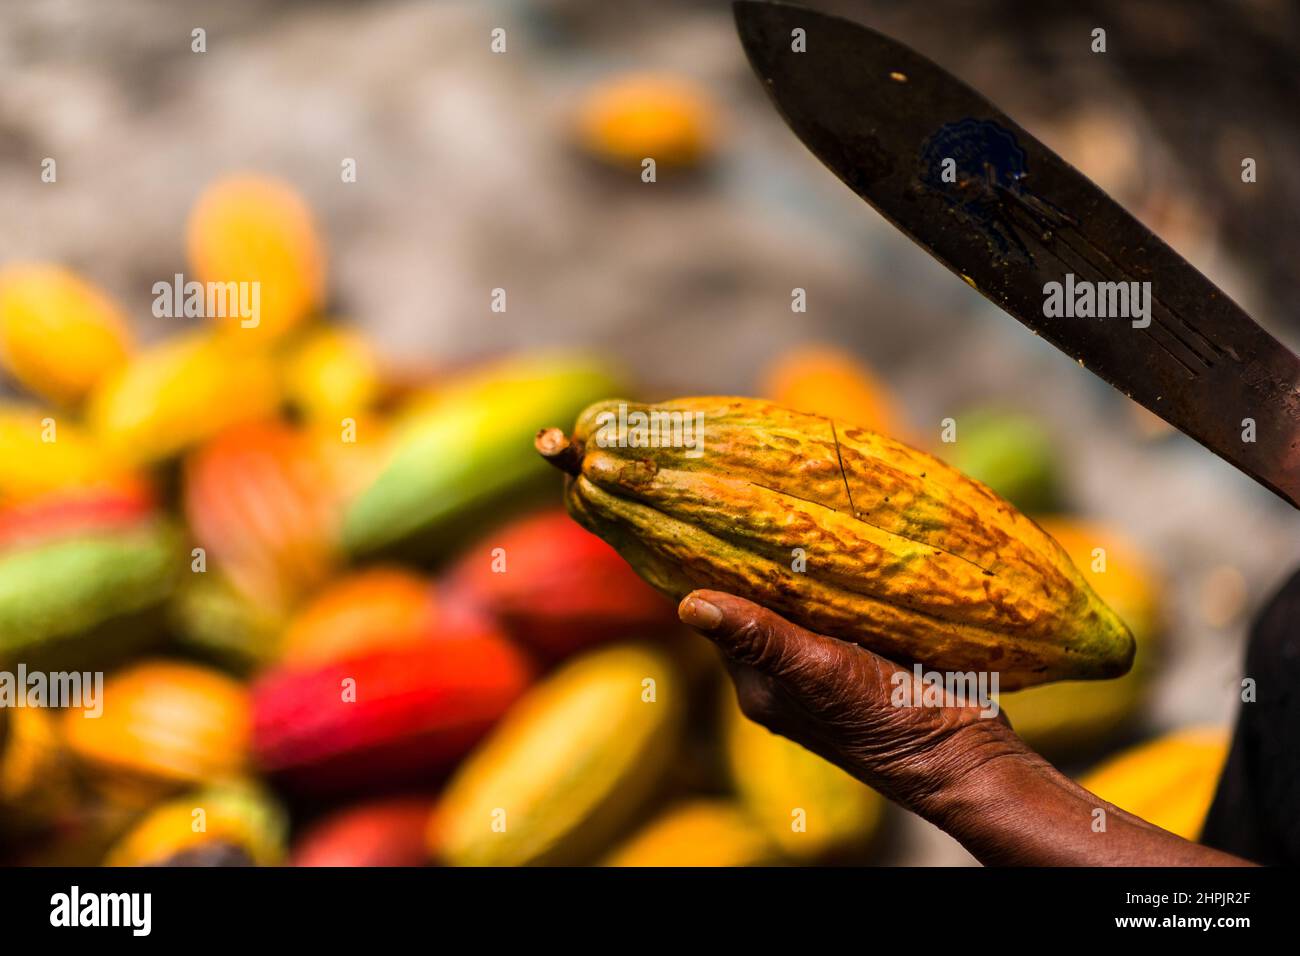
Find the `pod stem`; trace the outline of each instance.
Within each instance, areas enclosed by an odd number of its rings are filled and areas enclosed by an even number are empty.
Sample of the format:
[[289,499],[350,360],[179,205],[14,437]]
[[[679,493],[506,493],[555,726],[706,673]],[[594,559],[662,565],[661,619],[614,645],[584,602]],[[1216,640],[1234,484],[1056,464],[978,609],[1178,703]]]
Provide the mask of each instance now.
[[538,432],[534,444],[539,453],[554,466],[573,476],[580,474],[583,450],[580,444],[573,441],[559,428],[551,427]]

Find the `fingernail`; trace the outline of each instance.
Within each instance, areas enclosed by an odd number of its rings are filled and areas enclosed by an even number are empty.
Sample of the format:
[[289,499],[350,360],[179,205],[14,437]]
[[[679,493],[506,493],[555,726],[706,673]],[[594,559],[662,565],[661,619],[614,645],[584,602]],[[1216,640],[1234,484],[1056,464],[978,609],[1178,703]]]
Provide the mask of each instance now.
[[684,623],[706,631],[715,629],[722,621],[723,617],[722,610],[715,605],[697,597],[689,597],[679,605],[679,617]]

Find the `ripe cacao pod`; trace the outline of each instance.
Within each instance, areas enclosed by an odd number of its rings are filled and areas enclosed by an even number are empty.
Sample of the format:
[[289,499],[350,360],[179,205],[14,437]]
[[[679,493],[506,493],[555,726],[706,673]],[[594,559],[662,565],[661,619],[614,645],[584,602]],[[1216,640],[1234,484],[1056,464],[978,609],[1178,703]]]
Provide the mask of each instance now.
[[378,402],[384,389],[379,362],[369,341],[359,333],[336,327],[322,327],[310,332],[294,343],[283,363],[283,390],[290,405],[304,420],[335,428],[347,417],[362,422]]
[[395,566],[379,566],[359,570],[330,583],[293,615],[282,639],[281,660],[290,665],[311,665],[382,647],[410,644],[438,637],[441,623],[440,606],[431,583],[417,574]]
[[88,398],[87,418],[93,430],[111,453],[131,463],[152,463],[172,456],[236,423],[267,417],[276,410],[279,400],[274,364],[262,354],[236,351],[227,339],[200,331],[172,337],[148,348],[103,381]]
[[702,90],[683,77],[646,73],[614,77],[593,88],[581,101],[576,118],[576,133],[579,144],[589,155],[614,167],[638,169],[646,157],[650,157],[663,167],[691,167],[703,161],[713,149],[718,124],[714,109]]
[[266,791],[250,783],[231,781],[212,786],[168,801],[152,809],[115,844],[104,860],[105,866],[278,865],[284,860],[288,819],[284,811]]
[[885,812],[885,800],[877,792],[814,753],[744,717],[729,691],[725,696],[722,723],[726,763],[734,790],[757,828],[789,859],[805,863],[833,860],[837,862],[855,860],[873,841]]
[[1192,841],[1198,838],[1213,799],[1230,746],[1230,733],[1219,728],[1197,727],[1177,731],[1135,747],[1108,760],[1082,777],[1079,784],[1100,798],[1153,824]]
[[247,764],[250,721],[249,697],[243,685],[213,668],[191,663],[148,659],[111,674],[103,685],[102,715],[95,719],[84,716],[79,708],[63,713],[63,730],[72,752],[111,784],[121,781],[124,790],[151,794],[237,775]]
[[281,422],[267,421],[239,425],[220,434],[187,457],[184,470],[184,510],[196,542],[206,549],[208,559],[239,591],[274,609],[286,609],[327,578],[336,563],[336,491],[324,482],[314,450],[306,435]]
[[779,853],[767,839],[761,827],[734,801],[714,798],[699,798],[676,805],[654,819],[637,832],[605,859],[604,865],[620,867],[729,867],[766,865],[779,861]]
[[543,455],[570,473],[565,499],[575,519],[610,542],[650,583],[677,600],[695,588],[716,588],[756,601],[815,631],[858,643],[895,660],[950,671],[998,671],[1001,689],[1009,690],[1053,680],[1114,677],[1128,671],[1135,643],[1121,620],[1097,597],[1058,544],[996,494],[932,457],[860,427],[743,398],[704,397],[649,406],[607,401],[591,406],[580,415],[573,438],[548,428],[535,441]]
[[211,183],[196,200],[186,227],[188,256],[198,280],[205,283],[256,282],[260,300],[256,322],[236,316],[208,318],[219,323],[235,342],[260,345],[270,343],[307,320],[320,307],[325,295],[325,251],[310,209],[298,192],[287,183],[259,175],[235,175]]
[[487,536],[467,553],[450,572],[446,587],[448,594],[492,614],[514,637],[548,659],[561,659],[584,647],[616,639],[627,639],[662,631],[676,623],[671,605],[639,578],[611,546],[572,521],[562,509],[526,517]]
[[50,411],[28,405],[4,403],[0,407],[0,505],[25,502],[53,494],[117,489],[121,490],[144,489],[144,481],[111,456],[93,437],[70,420],[63,420]]
[[78,401],[95,385],[125,361],[130,348],[130,338],[124,313],[107,295],[66,268],[44,263],[17,263],[0,270],[0,365],[28,390],[45,399],[65,406]]
[[814,345],[799,348],[780,357],[763,373],[761,393],[776,405],[855,424],[873,431],[900,439],[905,437],[901,414],[886,385],[852,355],[830,346]]
[[263,676],[254,687],[254,751],[259,767],[300,791],[337,792],[425,778],[449,770],[493,725],[525,689],[531,676],[528,662],[516,648],[501,637],[478,634],[464,637],[449,634],[414,644],[375,649],[321,664],[282,667]]
[[667,657],[647,647],[628,645],[592,651],[568,662],[525,697],[456,772],[435,811],[429,829],[429,849],[442,863],[471,866],[574,865],[594,862],[631,822],[663,779],[673,759],[686,711],[685,689]]
[[526,446],[536,430],[548,421],[572,415],[611,387],[612,378],[603,366],[585,358],[534,356],[499,361],[454,377],[429,397],[418,401],[394,424],[386,463],[376,479],[345,509],[342,537],[349,552],[359,555],[388,553],[425,560],[447,556],[470,534],[479,535],[486,519],[500,520],[508,509],[523,507],[543,485],[544,469]]
[[1136,651],[1132,670],[1118,679],[1102,682],[1065,681],[1002,695],[1001,703],[1018,734],[1033,748],[1050,757],[1074,755],[1104,743],[1122,731],[1140,709],[1154,664],[1160,632],[1159,588],[1156,575],[1147,556],[1120,531],[1102,524],[1059,516],[1037,518],[1040,526],[1064,548],[1095,592],[1120,616],[1135,637]]
[[40,831],[74,810],[77,796],[71,760],[61,736],[55,712],[48,708],[7,706],[0,710],[0,846],[30,831]]
[[433,805],[433,800],[421,798],[390,798],[347,807],[313,823],[299,839],[294,848],[291,863],[300,867],[369,867],[420,866],[426,863],[425,835]]

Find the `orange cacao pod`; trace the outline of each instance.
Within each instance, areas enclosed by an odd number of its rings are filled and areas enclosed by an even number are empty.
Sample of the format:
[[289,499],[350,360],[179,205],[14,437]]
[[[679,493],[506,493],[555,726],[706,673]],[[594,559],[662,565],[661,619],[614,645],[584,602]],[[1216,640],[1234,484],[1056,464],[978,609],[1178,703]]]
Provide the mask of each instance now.
[[239,591],[282,608],[325,579],[334,565],[333,526],[336,500],[332,489],[323,479],[312,449],[304,435],[286,424],[263,422],[231,428],[198,450],[185,463],[184,509],[195,538]]

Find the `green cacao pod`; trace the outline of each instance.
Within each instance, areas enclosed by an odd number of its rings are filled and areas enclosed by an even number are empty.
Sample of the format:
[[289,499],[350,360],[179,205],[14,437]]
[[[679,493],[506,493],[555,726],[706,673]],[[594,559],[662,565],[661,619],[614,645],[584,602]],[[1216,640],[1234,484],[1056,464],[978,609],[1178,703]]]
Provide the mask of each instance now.
[[570,356],[537,356],[502,360],[461,374],[412,407],[395,424],[384,463],[377,477],[344,510],[342,529],[343,546],[353,555],[386,555],[423,561],[443,559],[470,536],[480,534],[485,520],[499,520],[525,504],[546,471],[526,443],[545,423],[572,416],[588,403],[617,385],[607,368],[586,358]]
[[553,428],[539,433],[535,443],[544,456],[571,474],[565,486],[568,509],[579,522],[611,543],[648,581],[676,600],[697,587],[728,591],[762,604],[813,630],[860,644],[895,660],[950,671],[997,671],[1003,691],[1056,680],[1116,677],[1131,667],[1135,641],[1124,624],[1095,594],[1062,549],[1033,522],[984,486],[927,454],[857,426],[740,397],[686,398],[654,406],[609,401],[590,406],[580,415],[572,438]]

